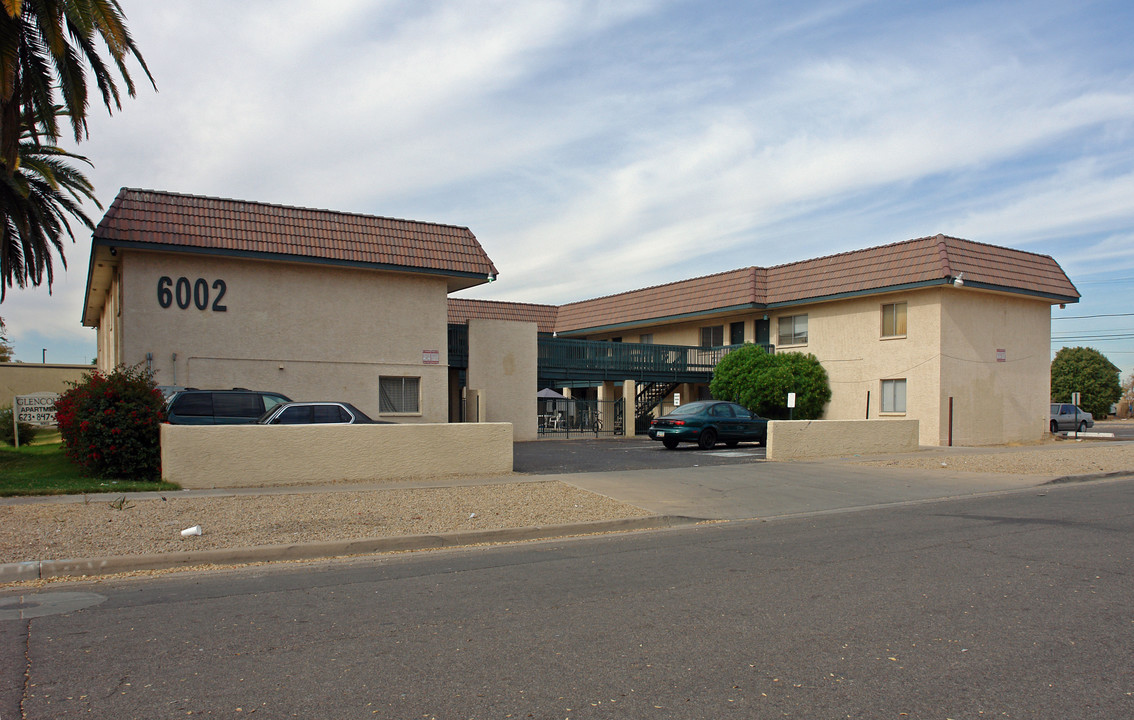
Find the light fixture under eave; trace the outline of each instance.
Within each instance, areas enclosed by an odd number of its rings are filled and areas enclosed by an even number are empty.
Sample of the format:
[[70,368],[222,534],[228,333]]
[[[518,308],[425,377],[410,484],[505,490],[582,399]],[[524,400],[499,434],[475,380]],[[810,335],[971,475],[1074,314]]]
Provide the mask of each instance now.
[[963,275],[965,273],[961,272],[954,278],[953,283],[954,287],[962,287],[964,284]]

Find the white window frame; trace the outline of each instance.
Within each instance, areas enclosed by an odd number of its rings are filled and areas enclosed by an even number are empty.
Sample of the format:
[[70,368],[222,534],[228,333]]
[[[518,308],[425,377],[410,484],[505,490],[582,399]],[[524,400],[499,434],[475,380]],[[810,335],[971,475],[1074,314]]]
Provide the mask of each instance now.
[[[882,339],[892,339],[905,338],[908,330],[908,302],[902,302],[888,303],[881,306],[880,318],[881,322],[880,334]],[[893,332],[887,334],[887,308],[891,308],[893,323]],[[899,306],[901,307],[902,323],[903,327],[902,332],[898,332],[898,324],[897,319]]]
[[[780,316],[777,320],[777,346],[786,346],[807,345],[809,337],[808,332],[808,314],[799,314],[801,315]],[[785,335],[784,330],[785,321],[789,322],[791,326],[790,335]],[[788,337],[788,342],[784,341],[784,337]]]
[[[417,376],[379,376],[379,415],[421,415],[421,378]],[[416,385],[415,389],[408,387],[409,381]]]
[[880,402],[881,414],[904,415],[907,411],[907,380],[903,378],[881,380]]

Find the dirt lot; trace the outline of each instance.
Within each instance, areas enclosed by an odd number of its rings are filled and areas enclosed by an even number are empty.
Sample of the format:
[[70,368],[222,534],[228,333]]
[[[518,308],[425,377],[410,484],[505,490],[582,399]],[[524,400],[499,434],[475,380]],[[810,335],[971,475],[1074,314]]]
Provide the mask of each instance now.
[[[330,540],[340,540],[549,525],[645,516],[647,511],[555,481],[509,483],[478,486],[213,497],[178,497],[175,491],[155,500],[127,498],[123,503],[113,496],[88,496],[87,502],[11,505],[0,505],[0,562],[116,556],[187,550],[208,550]],[[201,525],[202,536],[181,537],[181,529]]]

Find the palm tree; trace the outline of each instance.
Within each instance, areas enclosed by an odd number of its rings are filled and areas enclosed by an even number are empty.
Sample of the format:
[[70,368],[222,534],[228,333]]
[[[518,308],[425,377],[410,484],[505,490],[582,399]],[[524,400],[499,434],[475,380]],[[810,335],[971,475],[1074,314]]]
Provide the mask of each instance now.
[[99,207],[88,179],[66,161],[88,159],[57,147],[61,134],[59,117],[68,117],[76,143],[87,137],[88,67],[108,111],[121,108],[120,93],[112,63],[131,97],[137,93],[125,61],[134,56],[152,85],[154,80],[128,31],[119,0],[0,0],[0,217],[0,303],[10,286],[40,285],[46,270],[49,291],[54,277],[51,255],[53,249],[67,267],[62,242],[63,232],[75,240],[66,216],[71,215],[93,230],[93,222],[82,212],[81,203],[85,197]]
[[15,284],[22,288],[29,284],[39,286],[46,271],[49,290],[54,277],[51,253],[53,247],[66,268],[62,242],[63,233],[75,240],[67,215],[73,216],[93,231],[95,223],[83,212],[81,204],[84,198],[101,207],[94,195],[93,185],[82,172],[68,163],[69,159],[90,163],[86,158],[52,145],[38,144],[28,133],[20,144],[18,168],[14,173],[0,173],[0,303],[5,298],[7,288]]
[[[91,71],[107,111],[121,108],[120,92],[114,74],[96,45],[101,40],[109,60],[115,65],[129,95],[133,97],[137,91],[125,62],[132,55],[153,85],[153,79],[125,24],[124,15],[118,0],[0,0],[0,107],[0,160],[12,174],[19,159],[19,144],[29,131],[33,141],[43,137],[56,144],[61,136],[58,119],[61,114],[68,114],[76,143],[87,137],[86,115],[88,103],[87,66]],[[62,98],[61,113],[57,91]]]

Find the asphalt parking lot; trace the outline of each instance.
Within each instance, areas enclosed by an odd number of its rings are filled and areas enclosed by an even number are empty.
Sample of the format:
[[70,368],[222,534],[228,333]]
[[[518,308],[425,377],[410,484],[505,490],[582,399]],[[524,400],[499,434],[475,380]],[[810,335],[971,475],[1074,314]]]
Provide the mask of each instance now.
[[701,450],[692,444],[681,444],[676,450],[666,450],[661,443],[643,437],[625,438],[563,440],[539,440],[514,444],[514,472],[533,474],[587,473],[629,470],[668,469],[730,465],[758,462],[765,460],[765,447],[754,443],[742,443],[733,449],[721,444],[711,450]]

